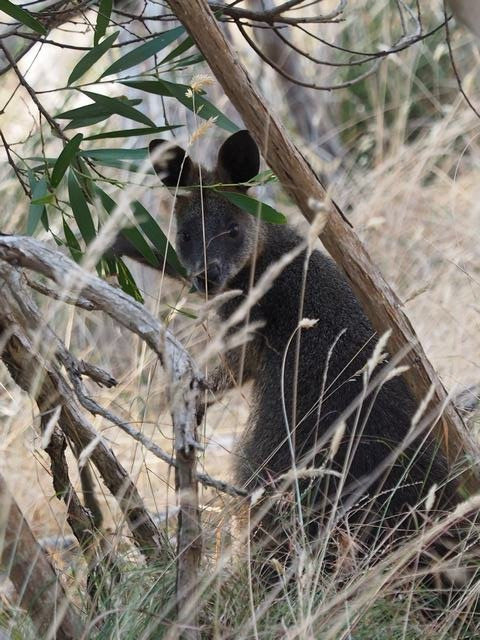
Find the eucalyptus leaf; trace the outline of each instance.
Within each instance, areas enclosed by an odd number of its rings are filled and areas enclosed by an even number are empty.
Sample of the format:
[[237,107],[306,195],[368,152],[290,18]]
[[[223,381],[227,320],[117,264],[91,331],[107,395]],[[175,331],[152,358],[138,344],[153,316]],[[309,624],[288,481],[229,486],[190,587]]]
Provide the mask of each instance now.
[[132,209],[135,217],[141,229],[160,254],[165,257],[169,265],[182,277],[186,277],[186,272],[177,255],[175,250],[158,224],[145,207],[138,201],[132,202]]
[[80,262],[83,255],[81,248],[74,233],[70,228],[64,217],[63,218],[63,225],[64,233],[66,241],[66,245],[68,248],[72,257],[76,262]]
[[95,46],[83,56],[75,66],[68,79],[67,84],[70,85],[77,80],[89,70],[111,47],[120,33],[117,31],[106,38],[99,44]]
[[54,165],[51,177],[51,185],[55,188],[59,185],[65,173],[78,151],[81,142],[83,138],[83,134],[79,133],[72,138],[64,147]]
[[48,184],[46,178],[41,178],[39,181],[35,180],[33,173],[29,171],[29,180],[32,197],[32,201],[30,205],[27,219],[26,232],[27,235],[32,236],[35,232],[44,212],[45,208],[44,204],[34,204],[34,202],[46,196],[48,192]]
[[94,36],[94,45],[97,46],[101,39],[105,34],[109,23],[113,4],[113,0],[100,0],[95,29]]
[[84,94],[91,99],[98,105],[110,110],[113,113],[141,123],[149,127],[155,127],[155,123],[142,113],[131,106],[125,101],[116,97],[114,98],[109,97],[89,91],[83,91]]
[[117,258],[117,275],[118,281],[123,291],[130,295],[136,300],[141,303],[143,303],[143,298],[137,286],[133,277],[128,268],[125,264],[121,259]]
[[118,73],[137,65],[158,53],[173,42],[185,32],[184,26],[180,26],[165,32],[164,32],[140,46],[130,51],[108,67],[101,77],[102,78],[106,76]]
[[242,193],[219,190],[218,192],[230,202],[241,209],[267,222],[278,224],[285,224],[287,220],[285,216],[269,205],[253,198]]
[[95,228],[89,208],[85,197],[75,176],[74,172],[70,169],[68,176],[68,190],[70,203],[74,217],[84,241],[87,245],[95,239],[96,235]]
[[138,128],[114,131],[105,132],[85,137],[85,140],[106,139],[111,139],[129,137],[139,137],[161,133],[175,129],[184,126],[179,124],[166,126]]
[[81,157],[86,157],[95,161],[129,161],[144,162],[148,157],[148,148],[109,148],[99,149],[83,150],[79,153]]
[[215,124],[232,133],[239,131],[241,128],[228,118],[216,107],[211,102],[201,95],[197,93],[191,95],[191,90],[189,86],[160,79],[155,80],[137,81],[124,81],[120,84],[142,91],[159,95],[174,97],[182,104],[203,119],[215,118]]
[[48,32],[41,22],[34,17],[31,13],[23,9],[19,6],[7,0],[0,0],[0,10],[29,28],[38,33],[44,35]]

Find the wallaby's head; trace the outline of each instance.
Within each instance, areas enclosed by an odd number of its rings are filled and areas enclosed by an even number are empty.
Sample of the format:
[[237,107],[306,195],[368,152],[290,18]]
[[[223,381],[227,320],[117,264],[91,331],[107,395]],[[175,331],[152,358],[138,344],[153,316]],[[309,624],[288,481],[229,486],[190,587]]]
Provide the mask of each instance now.
[[150,143],[149,148],[154,169],[164,184],[176,190],[175,215],[177,228],[176,247],[180,259],[198,290],[216,293],[227,288],[229,283],[250,261],[256,251],[262,235],[258,228],[260,222],[222,197],[221,188],[213,190],[210,185],[224,184],[229,191],[246,191],[248,187],[242,185],[259,172],[259,151],[248,131],[239,131],[228,138],[219,149],[216,168],[210,171],[195,165],[182,148],[162,140],[155,140]]

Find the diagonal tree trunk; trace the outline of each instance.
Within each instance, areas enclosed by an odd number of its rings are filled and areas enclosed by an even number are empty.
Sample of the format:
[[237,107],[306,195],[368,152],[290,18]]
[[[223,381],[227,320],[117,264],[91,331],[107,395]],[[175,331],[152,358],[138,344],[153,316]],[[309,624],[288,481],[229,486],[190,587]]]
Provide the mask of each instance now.
[[[214,74],[247,126],[263,153],[264,157],[281,182],[285,190],[298,206],[307,220],[313,222],[320,202],[328,207],[328,221],[321,234],[321,239],[326,248],[345,273],[378,334],[392,330],[389,347],[393,353],[408,349],[405,361],[410,368],[404,375],[418,403],[423,402],[433,385],[434,392],[429,408],[438,412],[437,434],[450,461],[454,462],[466,454],[479,461],[479,451],[457,412],[448,398],[443,386],[426,356],[410,322],[402,310],[400,301],[371,260],[366,250],[335,204],[329,200],[325,189],[300,152],[292,142],[274,112],[270,110],[266,98],[259,93],[246,70],[225,38],[206,0],[168,0],[171,8],[190,33]],[[464,483],[472,490],[479,490],[478,468],[466,470],[463,477]]]

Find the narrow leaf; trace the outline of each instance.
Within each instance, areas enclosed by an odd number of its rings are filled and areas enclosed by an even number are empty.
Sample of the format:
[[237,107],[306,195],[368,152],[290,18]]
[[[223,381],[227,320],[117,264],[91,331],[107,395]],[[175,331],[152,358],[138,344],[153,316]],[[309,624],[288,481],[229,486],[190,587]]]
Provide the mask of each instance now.
[[70,228],[64,217],[63,220],[63,225],[64,233],[66,241],[66,245],[68,248],[72,257],[76,262],[80,262],[83,254],[81,250],[80,246],[75,235]]
[[101,39],[105,34],[109,23],[113,4],[112,0],[100,0],[94,36],[94,45],[97,46]]
[[267,222],[278,224],[286,224],[286,217],[268,204],[259,201],[249,196],[240,193],[221,190],[222,191],[217,191],[230,202],[241,209]]
[[132,275],[127,267],[121,259],[117,259],[117,275],[118,281],[121,287],[126,293],[130,295],[136,300],[141,303],[143,303],[143,298],[138,288]]
[[163,33],[129,52],[109,66],[106,71],[102,74],[101,78],[126,70],[146,60],[166,47],[182,35],[185,31],[184,27],[180,26]]
[[31,204],[35,206],[36,205],[41,205],[50,204],[54,201],[55,197],[53,193],[47,192],[47,193],[39,197],[34,198],[31,200]]
[[[94,103],[69,110],[56,115],[55,118],[62,119],[70,119],[68,120],[79,119],[98,118],[99,120],[104,119],[112,115],[116,111],[112,111],[112,104],[98,104]],[[119,100],[130,106],[135,106],[142,103],[142,99],[129,100],[123,97],[118,97],[117,100]]]
[[155,123],[142,113],[134,108],[124,101],[118,98],[112,98],[91,92],[87,91],[83,91],[83,93],[97,104],[102,106],[114,113],[135,121],[139,122],[149,127],[155,127]]
[[70,85],[87,72],[111,47],[119,35],[118,31],[105,38],[101,43],[96,45],[81,58],[72,71],[68,79],[67,85]]
[[67,169],[78,151],[81,142],[83,138],[83,134],[79,133],[72,138],[65,146],[55,163],[52,173],[51,182],[52,187],[56,188],[60,183]]
[[82,150],[79,154],[83,157],[87,157],[93,160],[117,161],[121,160],[126,161],[135,161],[140,162],[145,161],[148,157],[148,148],[110,148],[100,149]]
[[72,211],[81,234],[84,240],[87,245],[96,237],[96,232],[88,205],[84,195],[77,181],[73,171],[70,169],[68,177],[68,186],[69,198]]
[[45,208],[44,204],[34,204],[33,202],[46,196],[48,192],[48,186],[46,178],[41,178],[40,180],[36,181],[33,175],[29,173],[29,179],[32,195],[32,202],[30,205],[27,219],[26,232],[27,235],[32,236],[35,232],[44,212]]
[[138,201],[132,202],[132,209],[135,217],[140,227],[146,236],[162,256],[166,257],[168,264],[181,276],[186,277],[186,272],[177,255],[174,249],[158,224],[145,207]]
[[45,35],[47,31],[43,24],[30,13],[19,6],[14,4],[8,0],[0,0],[0,10],[29,28],[40,34]]
[[142,91],[159,95],[174,97],[186,107],[203,119],[216,118],[215,123],[222,128],[232,133],[236,132],[241,128],[228,118],[209,101],[201,95],[197,94],[189,98],[187,94],[190,88],[186,85],[178,84],[159,79],[155,80],[143,81],[125,81],[120,84]]
[[194,46],[195,44],[191,36],[187,36],[187,38],[185,39],[176,47],[164,58],[163,58],[159,64],[163,64],[172,60],[173,60],[190,49],[190,48]]
[[138,137],[160,133],[181,127],[184,125],[170,125],[171,126],[137,128],[100,133],[86,137],[85,140],[108,139],[130,137]]
[[[158,267],[159,263],[154,253],[138,229],[134,227],[130,227],[122,229],[121,234],[125,236],[131,243],[153,267]],[[116,203],[107,193],[97,186],[96,190],[99,196],[103,206],[110,216],[116,208]]]

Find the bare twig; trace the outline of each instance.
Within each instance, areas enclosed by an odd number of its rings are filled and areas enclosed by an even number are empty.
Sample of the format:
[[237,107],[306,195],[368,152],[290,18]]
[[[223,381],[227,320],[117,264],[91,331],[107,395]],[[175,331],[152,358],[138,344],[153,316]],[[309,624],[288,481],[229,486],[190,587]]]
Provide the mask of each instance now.
[[2,131],[0,129],[0,138],[2,141],[7,157],[8,162],[12,168],[26,196],[29,197],[30,193],[18,168],[10,152],[10,148],[6,140]]
[[451,42],[449,24],[449,19],[450,19],[447,15],[446,0],[444,0],[443,6],[445,30],[445,37],[448,49],[450,61],[452,68],[459,90],[470,108],[477,117],[480,118],[480,112],[474,105],[466,93],[463,87],[462,81],[455,62],[452,49]]
[[26,281],[29,287],[53,299],[62,301],[68,304],[72,304],[88,311],[92,311],[98,309],[93,303],[79,296],[74,297],[70,296],[65,292],[58,292],[37,281],[32,279],[27,275],[25,275]]
[[39,111],[44,117],[51,127],[61,139],[68,140],[58,124],[42,105],[37,96],[35,91],[27,81],[21,72],[17,64],[5,45],[0,40],[0,47],[15,73],[20,83],[26,90]]
[[[294,25],[309,23],[310,24],[320,24],[338,21],[347,5],[347,0],[340,0],[336,8],[332,10],[329,14],[305,16],[301,15],[293,16],[284,14],[302,4],[303,0],[290,0],[270,9],[263,11],[256,11],[213,2],[209,3],[211,10],[222,15],[226,15],[232,18],[236,21],[245,20],[273,25],[277,24]],[[316,0],[312,5],[320,4],[322,0]]]

